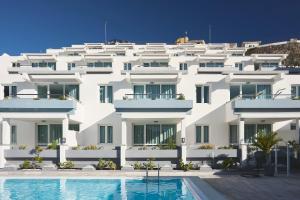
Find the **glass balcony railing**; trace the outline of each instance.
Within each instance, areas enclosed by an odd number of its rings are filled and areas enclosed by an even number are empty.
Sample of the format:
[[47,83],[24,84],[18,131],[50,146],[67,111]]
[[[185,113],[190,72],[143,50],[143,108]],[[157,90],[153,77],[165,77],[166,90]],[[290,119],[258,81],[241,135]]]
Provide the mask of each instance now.
[[170,99],[185,100],[183,94],[159,94],[147,93],[141,94],[138,93],[134,94],[126,94],[123,99],[123,100],[127,100],[134,99],[132,100],[147,99],[153,100],[162,99]]

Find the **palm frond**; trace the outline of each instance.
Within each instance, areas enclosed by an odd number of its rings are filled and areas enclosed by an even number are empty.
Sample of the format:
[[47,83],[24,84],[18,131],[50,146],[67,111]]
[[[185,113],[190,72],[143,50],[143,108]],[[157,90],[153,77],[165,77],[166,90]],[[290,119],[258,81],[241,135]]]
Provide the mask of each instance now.
[[274,132],[266,134],[267,133],[259,132],[255,138],[253,145],[257,147],[261,150],[266,154],[269,154],[271,151],[274,145],[275,145],[279,142],[283,140],[282,139],[278,137],[278,133]]

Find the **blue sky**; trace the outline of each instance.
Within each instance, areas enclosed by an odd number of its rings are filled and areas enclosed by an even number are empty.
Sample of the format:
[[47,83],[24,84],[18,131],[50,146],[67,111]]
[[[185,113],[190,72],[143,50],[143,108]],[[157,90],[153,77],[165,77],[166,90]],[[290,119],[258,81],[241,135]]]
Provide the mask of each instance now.
[[14,55],[23,52],[44,52],[46,48],[58,48],[86,42],[104,42],[104,24],[107,20],[107,29],[108,39],[123,39],[138,43],[151,42],[163,42],[172,43],[187,30],[190,39],[203,39],[208,41],[208,26],[212,26],[212,42],[239,42],[247,40],[260,40],[266,42],[286,40],[290,38],[300,38],[300,27],[299,23],[300,15],[300,1],[294,0],[188,0],[73,0],[0,0],[0,55],[5,52]]

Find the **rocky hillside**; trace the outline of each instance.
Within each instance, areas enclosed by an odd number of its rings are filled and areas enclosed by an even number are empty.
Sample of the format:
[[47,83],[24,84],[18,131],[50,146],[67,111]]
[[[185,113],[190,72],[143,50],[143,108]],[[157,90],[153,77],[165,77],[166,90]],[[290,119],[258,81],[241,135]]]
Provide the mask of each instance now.
[[287,44],[275,45],[268,46],[264,47],[258,47],[250,49],[247,50],[246,55],[257,54],[288,54],[287,58],[283,61],[283,65],[288,66],[300,66],[300,43],[294,42],[288,42]]

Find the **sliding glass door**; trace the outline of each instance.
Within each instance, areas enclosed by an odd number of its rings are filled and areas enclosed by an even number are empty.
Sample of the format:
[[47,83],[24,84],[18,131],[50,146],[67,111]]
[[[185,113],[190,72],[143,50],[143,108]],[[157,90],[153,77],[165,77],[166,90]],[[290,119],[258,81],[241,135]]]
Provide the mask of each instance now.
[[152,144],[154,145],[159,144],[160,134],[160,125],[146,125],[146,144]]
[[250,84],[246,84],[242,85],[242,93],[243,99],[254,99],[256,96],[256,85]]
[[37,133],[38,145],[47,145],[48,143],[48,125],[38,125],[37,128]]
[[148,97],[149,98],[153,100],[161,98],[160,97],[160,85],[152,84],[150,85],[146,85],[146,93]]
[[62,125],[60,124],[52,124],[48,125],[50,126],[50,134],[49,141],[50,139],[49,143],[51,143],[51,142],[60,140],[62,137]]
[[162,125],[161,129],[162,129],[160,138],[160,142],[161,144],[176,143],[176,125],[172,124],[169,125],[165,124],[163,125]]
[[50,98],[54,98],[56,99],[60,98],[64,96],[64,86],[62,85],[57,84],[52,84],[54,85],[50,85],[49,89],[50,91]]
[[161,90],[162,98],[167,99],[171,99],[176,98],[176,89],[175,85],[161,85]]
[[65,95],[73,98],[79,100],[79,85],[66,85],[65,88]]
[[38,87],[37,85],[38,97],[38,98],[42,99],[43,98],[48,98],[47,90],[48,92],[48,86],[44,85],[39,85]]
[[257,98],[260,99],[268,99],[272,98],[271,91],[271,86],[269,85],[257,85],[257,96],[258,94]]

